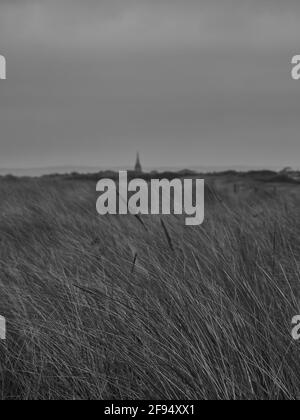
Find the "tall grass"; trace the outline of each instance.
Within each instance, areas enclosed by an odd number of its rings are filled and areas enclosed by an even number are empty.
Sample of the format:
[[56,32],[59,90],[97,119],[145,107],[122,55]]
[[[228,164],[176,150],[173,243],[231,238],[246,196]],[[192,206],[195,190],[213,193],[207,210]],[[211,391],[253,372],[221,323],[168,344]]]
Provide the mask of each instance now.
[[300,249],[299,190],[275,195],[250,191],[220,197],[210,196],[207,202],[205,223],[199,228],[184,227],[184,221],[174,215],[168,218],[142,217],[147,230],[134,216],[98,217],[95,210],[95,184],[90,182],[21,181],[12,183],[1,181],[0,189],[0,314],[6,317],[8,323],[7,342],[0,342],[0,399],[297,399],[300,395],[300,344],[293,341],[290,334],[292,317],[299,313]]

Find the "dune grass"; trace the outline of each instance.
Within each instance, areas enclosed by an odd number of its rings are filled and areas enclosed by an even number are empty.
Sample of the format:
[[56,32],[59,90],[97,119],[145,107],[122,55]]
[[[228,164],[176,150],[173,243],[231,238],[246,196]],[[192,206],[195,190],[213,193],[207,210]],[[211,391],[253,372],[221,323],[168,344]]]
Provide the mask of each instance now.
[[291,339],[291,318],[300,312],[300,230],[299,209],[300,199],[298,187],[292,192],[267,195],[252,189],[245,193],[209,197],[206,204],[206,221],[200,228],[185,227],[182,218],[172,216],[165,218],[143,217],[143,224],[134,216],[97,216],[95,208],[96,196],[94,183],[87,182],[31,181],[0,181],[0,314],[6,317],[8,325],[7,341],[0,342],[0,399],[296,399],[300,397],[300,344]]

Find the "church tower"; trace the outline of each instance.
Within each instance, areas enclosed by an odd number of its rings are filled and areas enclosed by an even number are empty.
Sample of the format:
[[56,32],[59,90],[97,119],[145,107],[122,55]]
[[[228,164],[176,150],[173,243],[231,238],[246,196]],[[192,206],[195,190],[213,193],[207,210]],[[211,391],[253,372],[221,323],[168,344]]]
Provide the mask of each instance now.
[[140,173],[142,173],[143,172],[141,164],[140,159],[139,153],[137,153],[137,155],[135,167],[135,172]]

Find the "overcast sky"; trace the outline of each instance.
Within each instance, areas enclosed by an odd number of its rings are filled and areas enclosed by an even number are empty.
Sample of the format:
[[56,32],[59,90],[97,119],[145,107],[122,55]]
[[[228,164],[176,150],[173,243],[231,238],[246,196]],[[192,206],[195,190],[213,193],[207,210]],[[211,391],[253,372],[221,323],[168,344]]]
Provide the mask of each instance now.
[[146,166],[225,166],[238,165],[271,167],[300,166],[300,82],[291,79],[291,60],[294,54],[300,54],[300,0],[46,0],[0,0],[0,53],[6,57],[8,81],[0,81],[0,167],[31,167],[73,165],[92,166],[130,166],[138,149]]

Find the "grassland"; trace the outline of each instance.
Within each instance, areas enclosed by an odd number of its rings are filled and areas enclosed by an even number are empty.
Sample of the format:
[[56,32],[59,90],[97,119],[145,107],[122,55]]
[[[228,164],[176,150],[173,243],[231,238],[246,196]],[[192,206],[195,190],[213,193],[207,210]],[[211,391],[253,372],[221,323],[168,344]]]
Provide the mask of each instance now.
[[95,209],[95,182],[79,180],[29,180],[1,179],[0,186],[0,313],[8,319],[7,341],[0,342],[0,399],[296,399],[300,397],[300,344],[291,339],[291,318],[300,312],[300,221],[299,217],[300,185],[262,183],[242,178],[233,181],[224,177],[209,180],[213,192],[207,195],[205,224],[198,228],[185,227],[181,218],[173,216],[162,219],[150,216],[140,220],[132,216],[97,216]]

